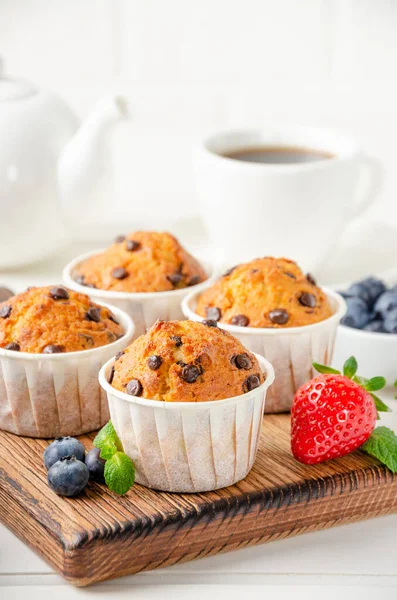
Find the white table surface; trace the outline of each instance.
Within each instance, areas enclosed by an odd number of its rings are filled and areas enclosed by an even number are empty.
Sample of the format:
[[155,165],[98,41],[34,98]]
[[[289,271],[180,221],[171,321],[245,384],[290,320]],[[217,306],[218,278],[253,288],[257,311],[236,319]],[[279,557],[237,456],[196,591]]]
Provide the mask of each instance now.
[[[83,589],[73,588],[10,532],[0,524],[0,600],[68,599],[131,598],[142,600],[187,600],[221,598],[240,599],[246,594],[252,599],[263,599],[274,593],[278,600],[318,598],[327,599],[372,600],[379,592],[383,600],[397,600],[397,514],[271,543],[156,571],[139,574]],[[0,273],[0,285],[7,285],[19,292],[29,285],[61,282],[60,269],[65,262],[86,249],[74,246],[45,262],[27,269]],[[382,422],[397,431],[397,401],[390,402],[395,412],[384,415]]]

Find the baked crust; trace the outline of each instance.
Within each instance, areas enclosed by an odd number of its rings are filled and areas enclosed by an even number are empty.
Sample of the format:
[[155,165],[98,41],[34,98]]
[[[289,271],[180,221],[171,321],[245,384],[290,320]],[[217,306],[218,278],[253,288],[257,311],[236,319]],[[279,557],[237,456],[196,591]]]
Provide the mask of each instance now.
[[104,251],[89,258],[79,265],[75,274],[75,278],[78,283],[100,289],[127,292],[156,292],[167,291],[184,288],[197,284],[207,279],[207,275],[198,261],[189,254],[171,234],[164,232],[138,231],[122,237],[111,246]]
[[4,348],[12,344],[11,350],[33,353],[41,353],[50,346],[57,346],[62,348],[55,351],[68,352],[86,350],[106,345],[115,341],[125,333],[109,309],[93,303],[87,295],[78,293],[61,286],[47,286],[45,287],[33,287],[0,303],[0,329],[0,347]]
[[[326,295],[315,283],[311,275],[305,275],[294,261],[283,258],[264,257],[237,266],[218,280],[215,284],[201,294],[195,311],[201,316],[214,318],[223,323],[253,327],[280,328],[303,326],[322,321],[333,314]],[[218,309],[218,314],[214,309]]]
[[[233,336],[218,327],[190,321],[158,321],[148,331],[133,342],[116,360],[112,374],[112,384],[118,391],[128,392],[129,388],[134,394],[150,399],[171,402],[204,402],[238,396],[261,384],[264,378],[255,355],[251,353]],[[136,382],[131,390],[131,382]]]

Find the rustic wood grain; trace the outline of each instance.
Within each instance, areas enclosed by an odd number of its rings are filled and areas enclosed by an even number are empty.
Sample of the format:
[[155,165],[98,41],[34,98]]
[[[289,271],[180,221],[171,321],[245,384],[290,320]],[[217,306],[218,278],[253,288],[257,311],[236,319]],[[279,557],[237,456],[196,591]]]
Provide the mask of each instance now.
[[[48,488],[41,455],[48,442],[0,432],[0,520],[74,585],[83,586],[102,580],[174,564],[291,536],[347,523],[397,511],[397,478],[375,460],[361,452],[317,466],[304,466],[295,461],[289,450],[289,415],[266,415],[258,455],[253,469],[247,478],[234,486],[205,494],[173,494],[155,491],[136,485],[125,497],[118,497],[99,484],[91,483],[82,495],[73,499],[60,498]],[[81,436],[86,448],[91,448],[93,436]]]

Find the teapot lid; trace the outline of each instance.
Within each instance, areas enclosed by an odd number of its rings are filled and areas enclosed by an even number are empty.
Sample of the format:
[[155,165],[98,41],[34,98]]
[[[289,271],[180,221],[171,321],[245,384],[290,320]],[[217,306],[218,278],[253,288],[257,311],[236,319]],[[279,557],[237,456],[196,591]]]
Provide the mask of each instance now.
[[37,92],[37,89],[31,84],[25,81],[11,78],[7,77],[0,77],[0,102],[4,101],[9,102],[21,100],[33,95]]

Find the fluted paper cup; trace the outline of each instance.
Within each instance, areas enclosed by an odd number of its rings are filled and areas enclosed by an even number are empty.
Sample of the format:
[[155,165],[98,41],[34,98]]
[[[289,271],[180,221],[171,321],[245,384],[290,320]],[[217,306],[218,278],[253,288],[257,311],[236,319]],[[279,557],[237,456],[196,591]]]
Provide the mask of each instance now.
[[261,356],[256,356],[266,378],[261,386],[245,394],[228,399],[196,403],[186,402],[166,402],[131,396],[112,387],[106,380],[115,360],[110,361],[100,370],[99,381],[108,396],[111,419],[126,452],[134,462],[136,471],[136,481],[142,485],[162,491],[191,493],[208,491],[229,486],[245,478],[252,467],[256,456],[267,390],[274,380],[273,366]]
[[186,288],[161,292],[124,292],[92,288],[78,284],[75,279],[78,273],[78,266],[90,257],[99,253],[95,251],[78,257],[69,263],[63,270],[63,279],[68,288],[78,292],[86,294],[94,301],[100,303],[108,303],[119,308],[131,316],[135,325],[134,339],[143,334],[157,319],[166,320],[180,320],[184,318],[181,307],[182,300],[192,290],[202,290],[208,282],[213,280],[215,275],[214,270],[204,263],[204,266],[208,279],[202,283]]
[[37,354],[13,351],[0,348],[0,429],[19,435],[43,438],[49,438],[68,435],[76,436],[97,429],[105,424],[110,418],[106,396],[98,382],[98,373],[103,364],[130,343],[135,328],[131,317],[113,306],[106,305],[113,313],[125,332],[123,336],[114,342],[94,349],[58,354]]
[[[294,395],[297,389],[316,374],[312,366],[313,361],[329,366],[332,360],[335,338],[338,325],[346,310],[346,303],[340,294],[323,288],[333,312],[330,317],[322,321],[301,327],[277,328],[259,328],[235,326],[219,322],[218,326],[229,332],[239,339],[251,352],[258,353],[266,357],[274,365],[276,379],[268,394],[265,412],[274,413],[290,411]],[[182,301],[182,311],[188,319],[201,322],[204,318],[195,312],[199,295],[203,290],[196,292],[192,292]]]

